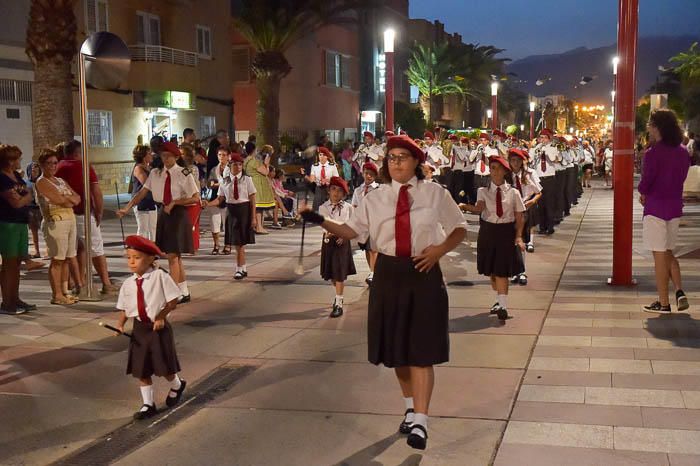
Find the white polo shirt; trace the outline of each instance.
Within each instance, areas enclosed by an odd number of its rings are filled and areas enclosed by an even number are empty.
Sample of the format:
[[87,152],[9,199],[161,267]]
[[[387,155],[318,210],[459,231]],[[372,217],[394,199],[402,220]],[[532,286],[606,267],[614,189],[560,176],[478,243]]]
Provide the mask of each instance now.
[[[219,197],[224,197],[226,204],[235,204],[248,203],[250,200],[250,196],[257,192],[252,179],[250,176],[245,176],[242,172],[235,176],[231,175],[222,179],[218,193]],[[234,184],[237,179],[238,187],[238,199],[235,199],[234,194]]]
[[151,170],[144,186],[147,189],[152,193],[154,201],[158,203],[162,203],[164,190],[168,172],[170,173],[171,181],[171,192],[173,200],[189,198],[197,194],[199,190],[195,181],[194,177],[190,176],[191,171],[186,168],[175,165],[169,169],[164,168]]
[[118,310],[124,311],[127,318],[138,318],[137,278],[143,278],[142,287],[144,294],[144,299],[146,306],[146,313],[151,321],[155,321],[157,316],[169,302],[178,299],[182,294],[181,290],[168,273],[158,268],[154,268],[139,277],[135,274],[127,278],[123,283],[120,289],[118,299],[116,306]]
[[311,168],[311,175],[315,177],[315,184],[320,185],[322,179],[321,175],[322,169],[326,168],[325,169],[325,180],[328,181],[334,176],[339,176],[337,165],[329,163],[324,164],[316,163]]
[[488,222],[497,224],[504,223],[511,223],[515,221],[515,212],[524,212],[526,209],[521,196],[518,190],[504,182],[500,187],[501,191],[503,214],[500,218],[497,214],[496,203],[497,190],[500,188],[491,182],[489,186],[479,188],[477,195],[477,203],[481,201],[485,203],[485,207],[481,214],[481,219]]

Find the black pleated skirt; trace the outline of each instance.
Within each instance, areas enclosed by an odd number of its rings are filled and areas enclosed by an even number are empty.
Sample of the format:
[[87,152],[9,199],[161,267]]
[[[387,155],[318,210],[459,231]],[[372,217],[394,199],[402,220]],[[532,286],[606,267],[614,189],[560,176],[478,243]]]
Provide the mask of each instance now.
[[387,256],[380,254],[376,263],[373,282],[370,288],[368,320],[368,358],[371,363],[388,367],[420,366],[425,367],[449,361],[448,296],[439,264],[435,266],[427,273],[417,271],[411,258]]
[[243,246],[249,244],[255,244],[255,234],[251,222],[250,202],[235,204],[226,204],[227,212],[225,232],[225,245]]
[[163,252],[173,254],[194,253],[193,236],[193,228],[185,206],[176,206],[172,209],[170,214],[166,214],[162,207],[159,208],[158,213],[156,233],[156,243]]
[[166,321],[164,328],[158,331],[153,331],[153,323],[144,323],[135,318],[133,326],[133,339],[130,343],[126,373],[138,378],[147,378],[153,376],[166,376],[180,372],[180,366],[176,352],[174,338],[171,325]]
[[477,267],[478,273],[486,276],[511,277],[524,272],[522,257],[518,257],[519,250],[515,245],[515,223],[510,223],[496,224],[481,220],[479,233],[477,243]]
[[337,245],[336,238],[327,238],[324,235],[321,252],[321,275],[324,280],[345,281],[349,275],[356,275],[356,270],[352,254],[351,246],[348,240],[343,241],[342,245]]

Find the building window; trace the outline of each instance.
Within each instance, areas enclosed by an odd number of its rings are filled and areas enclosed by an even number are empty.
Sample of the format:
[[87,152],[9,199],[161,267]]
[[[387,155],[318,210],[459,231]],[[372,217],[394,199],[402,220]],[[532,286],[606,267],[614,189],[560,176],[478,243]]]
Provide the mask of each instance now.
[[200,139],[202,139],[214,135],[216,131],[216,121],[214,116],[200,116]]
[[197,25],[196,28],[196,50],[200,57],[207,58],[211,58],[212,54],[211,39],[211,29],[208,27]]
[[240,47],[233,47],[232,52],[233,76],[233,82],[246,83],[250,82],[250,48],[246,46]]
[[112,115],[112,111],[94,110],[88,110],[88,139],[90,147],[98,147],[109,148],[113,147],[113,136]]
[[154,45],[161,45],[161,37],[160,20],[159,16],[144,12],[137,11],[137,44]]
[[20,109],[18,108],[7,108],[6,111],[6,118],[9,119],[20,119]]
[[325,51],[325,81],[326,85],[334,87],[351,88],[351,82],[350,57],[331,51]]
[[86,24],[88,34],[90,34],[101,31],[108,31],[108,4],[107,0],[85,0]]

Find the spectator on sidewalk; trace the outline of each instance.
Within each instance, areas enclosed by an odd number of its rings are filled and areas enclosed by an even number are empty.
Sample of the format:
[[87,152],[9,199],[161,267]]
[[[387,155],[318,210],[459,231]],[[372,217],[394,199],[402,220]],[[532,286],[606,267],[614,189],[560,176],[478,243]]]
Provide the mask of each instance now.
[[[229,165],[231,152],[224,146],[220,146],[217,153],[219,164],[210,171],[208,179],[208,190],[203,200],[209,202],[216,200],[219,195],[219,190],[224,178],[230,175]],[[210,218],[210,225],[214,247],[210,255],[218,255],[221,253],[228,256],[231,252],[231,245],[225,244],[222,251],[219,249],[221,233],[225,231],[227,212],[226,205],[220,206],[213,205],[205,208]]]
[[[85,247],[87,247],[84,236],[85,214],[84,204],[86,199],[83,187],[82,144],[76,140],[72,140],[64,145],[64,159],[59,162],[56,176],[65,180],[68,184],[81,198],[80,203],[72,208],[76,216],[78,243],[78,260],[81,272],[86,280],[93,278],[86,261]],[[90,226],[92,263],[102,283],[101,294],[116,294],[118,288],[112,284],[109,275],[100,225],[103,213],[103,195],[99,185],[97,175],[92,166],[89,166],[91,210],[89,217]]]
[[32,237],[32,244],[34,249],[34,253],[30,258],[37,259],[41,258],[41,255],[39,245],[39,231],[42,220],[41,212],[35,198],[34,186],[42,173],[39,163],[35,162],[31,162],[27,167],[25,174],[28,188],[32,194],[33,199],[29,207],[29,227]]
[[0,286],[2,293],[2,302],[0,306],[0,312],[11,314],[21,314],[30,310],[35,310],[36,306],[25,303],[19,297],[20,263],[28,254],[28,206],[32,201],[33,197],[22,178],[17,172],[20,168],[21,150],[16,146],[1,144],[0,149],[0,256],[2,260],[2,266],[0,270]]
[[690,158],[686,149],[682,146],[683,134],[674,111],[659,109],[651,113],[647,126],[651,144],[644,157],[642,177],[638,187],[640,202],[644,207],[643,218],[643,239],[645,247],[653,252],[658,300],[645,307],[645,311],[666,314],[671,312],[668,294],[668,282],[670,277],[676,291],[676,303],[679,311],[687,310],[689,306],[688,300],[682,289],[681,273],[678,261],[673,252],[676,245],[683,206],[683,186],[690,167]]
[[222,146],[228,147],[230,143],[228,132],[224,130],[218,130],[215,138],[211,140],[208,151],[207,160],[207,176],[215,166],[219,164],[218,157],[218,148]]
[[[274,208],[276,204],[273,189],[268,176],[270,168],[270,161],[274,151],[273,147],[269,145],[265,145],[258,153],[252,145],[252,151],[245,160],[243,168],[246,175],[251,177],[256,189],[256,216],[257,220],[256,234],[265,235],[269,233],[263,226],[263,213]],[[253,143],[246,143],[248,145]]]
[[[70,305],[77,303],[78,299],[72,296],[68,291],[69,285],[70,265],[74,266],[74,276],[81,277],[76,258],[77,228],[73,207],[80,203],[80,196],[61,178],[55,176],[58,164],[58,157],[55,151],[51,149],[46,149],[41,152],[38,162],[43,173],[36,183],[37,200],[43,215],[42,229],[51,262],[49,268],[49,280],[52,292],[51,304]],[[81,287],[83,283],[77,283],[77,288]]]
[[[157,212],[156,205],[151,193],[149,192],[139,204],[133,208],[137,225],[137,235],[144,237],[152,241],[155,241],[157,218]],[[150,172],[153,156],[150,147],[143,145],[137,145],[132,152],[135,163],[132,173],[132,186],[131,195],[133,196],[142,188],[146,181]]]

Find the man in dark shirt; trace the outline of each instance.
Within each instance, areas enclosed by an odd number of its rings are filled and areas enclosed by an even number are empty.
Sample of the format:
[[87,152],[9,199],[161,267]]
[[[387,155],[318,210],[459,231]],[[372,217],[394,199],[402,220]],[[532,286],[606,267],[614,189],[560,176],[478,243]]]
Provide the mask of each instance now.
[[[59,163],[56,176],[64,179],[67,183],[81,198],[81,202],[73,208],[76,217],[79,242],[78,247],[78,260],[81,271],[87,275],[86,266],[84,233],[85,211],[85,193],[83,187],[82,146],[80,142],[74,140],[64,145],[64,159]],[[89,169],[90,183],[91,215],[89,215],[91,228],[91,241],[92,263],[102,282],[101,294],[115,294],[119,289],[112,284],[109,276],[100,226],[103,213],[103,195],[99,186],[97,175],[91,165]]]
[[218,157],[218,148],[223,145],[228,147],[230,142],[228,133],[224,130],[218,130],[216,134],[216,138],[211,141],[209,147],[207,158],[207,177],[210,171],[219,164]]

